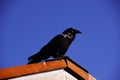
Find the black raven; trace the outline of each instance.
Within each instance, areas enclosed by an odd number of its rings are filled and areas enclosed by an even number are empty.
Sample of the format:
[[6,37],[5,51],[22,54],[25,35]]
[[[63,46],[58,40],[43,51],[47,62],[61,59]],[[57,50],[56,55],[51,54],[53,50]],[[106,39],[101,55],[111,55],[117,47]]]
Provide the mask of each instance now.
[[57,58],[63,56],[64,56],[64,55],[72,42],[74,39],[77,33],[82,33],[80,31],[73,28],[70,28],[66,29],[63,33],[56,36],[46,45],[37,53],[29,57],[28,60],[29,61],[28,64],[35,63],[45,60],[46,60],[50,57],[52,56],[53,58]]

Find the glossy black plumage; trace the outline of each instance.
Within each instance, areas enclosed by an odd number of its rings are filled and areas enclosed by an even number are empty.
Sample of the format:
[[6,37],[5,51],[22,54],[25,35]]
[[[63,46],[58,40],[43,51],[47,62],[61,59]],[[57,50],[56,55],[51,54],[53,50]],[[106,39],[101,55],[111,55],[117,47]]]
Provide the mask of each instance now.
[[53,58],[57,58],[63,56],[64,56],[64,55],[68,49],[70,45],[74,39],[76,34],[78,33],[82,33],[81,32],[77,30],[72,28],[67,28],[69,29],[66,29],[63,33],[56,36],[46,45],[42,48],[41,49],[39,52],[29,57],[28,60],[29,61],[28,64],[35,63],[45,60],[46,60],[50,57],[52,56]]

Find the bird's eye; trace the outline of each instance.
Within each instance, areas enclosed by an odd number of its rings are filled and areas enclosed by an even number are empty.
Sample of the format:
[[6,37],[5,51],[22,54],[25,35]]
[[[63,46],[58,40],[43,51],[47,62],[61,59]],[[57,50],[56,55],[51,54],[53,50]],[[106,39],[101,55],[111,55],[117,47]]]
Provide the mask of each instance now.
[[68,38],[73,38],[73,36],[70,32],[68,35]]
[[74,33],[73,29],[71,32]]

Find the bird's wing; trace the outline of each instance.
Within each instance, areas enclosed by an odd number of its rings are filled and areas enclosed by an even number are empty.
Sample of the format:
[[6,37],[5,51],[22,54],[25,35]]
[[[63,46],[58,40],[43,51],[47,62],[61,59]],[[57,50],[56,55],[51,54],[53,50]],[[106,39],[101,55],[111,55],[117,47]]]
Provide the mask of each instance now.
[[60,46],[61,41],[64,39],[64,36],[60,34],[56,36],[46,45],[50,45],[48,46],[53,47],[59,48]]
[[65,37],[62,35],[58,35],[56,36],[46,45],[42,48],[41,49],[39,52],[33,55],[28,58],[28,61],[33,61],[31,62],[35,61],[33,62],[37,61],[35,62],[40,61],[41,61],[46,59],[50,57],[51,56],[55,55],[59,50],[61,46],[60,45],[61,40]]
[[49,52],[51,52],[51,56],[56,57],[54,56],[58,56],[60,51],[62,47],[63,42],[65,38],[65,36],[61,34],[60,34],[56,36],[48,43],[48,46],[49,44],[52,50]]

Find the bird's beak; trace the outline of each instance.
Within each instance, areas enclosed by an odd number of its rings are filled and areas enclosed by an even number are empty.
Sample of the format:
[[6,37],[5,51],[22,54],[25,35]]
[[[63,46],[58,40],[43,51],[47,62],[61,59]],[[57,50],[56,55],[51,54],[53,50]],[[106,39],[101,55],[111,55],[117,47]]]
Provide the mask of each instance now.
[[75,33],[80,33],[81,35],[82,32],[78,30],[75,30]]

